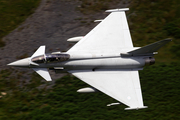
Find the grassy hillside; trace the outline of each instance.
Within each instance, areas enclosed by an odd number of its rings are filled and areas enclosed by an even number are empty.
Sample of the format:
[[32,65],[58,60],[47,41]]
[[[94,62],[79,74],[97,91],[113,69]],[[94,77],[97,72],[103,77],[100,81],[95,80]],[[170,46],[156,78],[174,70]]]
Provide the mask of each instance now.
[[28,16],[32,14],[39,4],[40,0],[0,0],[0,32],[0,47],[3,47],[5,45],[5,41],[2,41],[2,38],[17,27],[18,27],[18,25],[22,23]]
[[[56,81],[54,86],[50,89],[46,89],[46,85],[40,89],[36,88],[40,85],[45,83],[48,84],[47,82],[40,82],[41,79],[38,75],[34,74],[32,78],[32,83],[25,85],[21,87],[16,84],[12,86],[13,82],[12,80],[8,82],[8,77],[4,74],[9,71],[4,71],[0,78],[1,86],[4,80],[6,87],[2,90],[7,89],[12,89],[7,94],[0,99],[0,119],[18,120],[22,119],[31,120],[50,120],[48,119],[55,120],[63,119],[82,120],[103,119],[107,120],[111,119],[116,120],[122,119],[124,120],[139,119],[143,120],[150,119],[161,119],[165,120],[174,119],[180,119],[179,97],[180,89],[179,90],[180,84],[180,73],[179,75],[180,67],[180,63],[173,63],[168,65],[166,64],[160,64],[147,67],[142,71],[140,71],[140,75],[143,94],[144,100],[145,105],[149,106],[149,108],[140,110],[124,111],[125,105],[114,106],[108,107],[106,105],[113,102],[117,101],[113,99],[100,92],[96,93],[82,94],[76,92],[76,90],[84,87],[89,86],[88,85],[74,77],[69,75],[57,80]],[[18,82],[18,78],[13,77],[14,82]]]
[[160,55],[156,56],[156,57],[158,61],[165,62],[178,61],[180,53],[179,51],[180,45],[180,8],[180,1],[178,0],[171,0],[173,1],[163,0],[156,1],[154,0],[133,0],[130,7],[130,12],[128,13],[129,17],[130,27],[132,36],[134,43],[135,46],[141,46],[146,45],[153,42],[167,38],[171,38],[174,40],[166,46],[159,50]]

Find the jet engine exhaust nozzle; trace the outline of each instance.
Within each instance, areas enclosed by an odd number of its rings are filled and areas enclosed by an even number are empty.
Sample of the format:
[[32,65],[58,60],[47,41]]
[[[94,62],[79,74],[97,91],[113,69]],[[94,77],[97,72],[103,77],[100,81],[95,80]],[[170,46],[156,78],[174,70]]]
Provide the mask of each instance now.
[[151,57],[147,58],[145,60],[145,65],[151,65],[155,64],[155,58]]

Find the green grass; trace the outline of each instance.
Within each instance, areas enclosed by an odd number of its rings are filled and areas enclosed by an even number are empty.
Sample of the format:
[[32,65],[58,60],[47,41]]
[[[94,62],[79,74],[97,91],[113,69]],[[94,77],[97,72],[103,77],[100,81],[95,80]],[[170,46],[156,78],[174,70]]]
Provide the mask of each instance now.
[[[18,120],[22,119],[31,120],[45,120],[52,119],[50,120],[69,119],[81,120],[101,119],[108,120],[110,119],[117,120],[121,119],[126,120],[142,119],[140,120],[153,119],[161,119],[165,120],[174,119],[180,119],[179,112],[180,108],[178,107],[180,103],[178,98],[180,90],[180,80],[179,82],[180,74],[180,63],[173,63],[169,64],[157,64],[144,68],[144,70],[140,71],[140,76],[144,102],[149,108],[140,110],[125,111],[124,108],[128,106],[122,105],[108,107],[105,105],[117,101],[100,92],[96,93],[82,94],[76,92],[75,90],[89,86],[83,82],[75,77],[68,75],[56,80],[54,86],[50,89],[37,89],[39,85],[44,84],[48,84],[48,82],[44,82],[40,83],[42,79],[35,74],[33,74],[32,79],[32,83],[25,85],[21,89],[18,85],[14,85],[12,89],[8,88],[7,95],[0,99],[0,119]],[[3,71],[4,78],[7,78],[8,71]],[[15,92],[10,92],[13,90]],[[18,82],[18,80],[15,81]]]
[[131,4],[129,14],[128,12],[131,33],[134,44],[134,46],[143,46],[160,40],[168,38],[172,38],[174,40],[165,47],[162,47],[160,51],[159,50],[159,55],[156,56],[157,60],[157,61],[164,62],[178,61],[179,57],[179,49],[178,49],[180,45],[180,18],[179,10],[180,6],[180,1],[178,0],[169,1],[167,0],[163,1],[159,1],[145,0],[147,1],[139,0],[133,0]]
[[[116,5],[121,1],[117,0],[80,0],[78,1],[82,1],[81,2],[80,6],[77,7],[77,11],[78,10],[83,13],[86,14],[94,14],[98,12],[102,11],[102,12],[111,8],[111,6],[115,6]],[[122,3],[125,4],[125,2]]]
[[2,41],[2,38],[16,28],[30,15],[32,14],[39,4],[40,2],[40,0],[0,0],[0,32],[0,47],[6,46],[5,45],[5,41]]

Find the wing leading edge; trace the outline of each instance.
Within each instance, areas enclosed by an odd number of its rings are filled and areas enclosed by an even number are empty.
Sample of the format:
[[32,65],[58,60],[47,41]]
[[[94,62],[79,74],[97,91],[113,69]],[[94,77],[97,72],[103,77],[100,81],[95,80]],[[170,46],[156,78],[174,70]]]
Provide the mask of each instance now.
[[126,105],[130,107],[125,109],[127,110],[130,109],[138,109],[145,108],[147,107],[143,105],[143,101],[142,96],[141,89],[138,72],[137,70],[125,70],[127,71],[122,70],[108,71],[110,70],[104,71],[79,71],[75,70],[77,71],[67,71],[83,81],[99,90],[104,93],[108,95]]

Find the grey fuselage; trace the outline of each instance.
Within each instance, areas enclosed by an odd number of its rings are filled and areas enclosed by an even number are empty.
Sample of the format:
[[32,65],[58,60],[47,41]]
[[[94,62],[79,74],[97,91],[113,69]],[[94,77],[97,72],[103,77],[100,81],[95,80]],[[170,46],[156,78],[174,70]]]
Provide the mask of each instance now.
[[[96,55],[97,56],[82,55],[77,57],[76,55],[69,55],[69,58],[61,61],[56,59],[59,59],[57,58],[53,60],[55,61],[49,61],[49,63],[45,56],[45,58],[44,62],[39,64],[38,66],[31,65],[28,67],[33,67],[48,68],[52,68],[66,71],[71,70],[81,70],[85,69],[90,70],[90,69],[94,70],[99,69],[141,69],[146,65],[150,65],[153,58],[148,56],[129,57],[123,57],[115,55],[111,56],[106,55],[102,56]],[[35,62],[34,60],[33,62]]]

